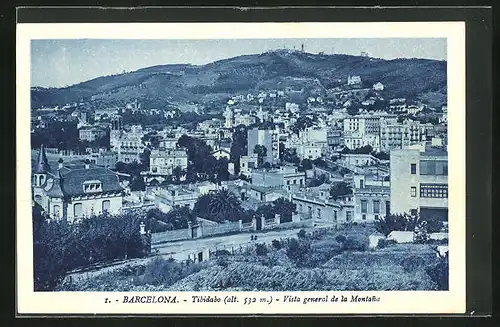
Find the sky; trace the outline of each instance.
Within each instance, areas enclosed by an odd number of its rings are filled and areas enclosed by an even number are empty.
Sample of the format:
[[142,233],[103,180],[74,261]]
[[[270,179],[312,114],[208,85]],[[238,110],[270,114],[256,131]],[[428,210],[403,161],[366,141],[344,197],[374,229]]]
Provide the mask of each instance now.
[[266,51],[285,48],[292,49],[299,49],[303,43],[306,52],[314,53],[358,55],[362,52],[367,52],[369,56],[384,59],[407,58],[420,58],[446,60],[446,38],[406,38],[356,39],[245,39],[189,40],[124,40],[80,39],[62,40],[58,39],[42,40],[31,40],[31,86],[52,87],[61,87],[75,84],[101,76],[115,74],[151,66],[167,64],[189,64],[200,65],[223,59],[241,55],[262,53]]

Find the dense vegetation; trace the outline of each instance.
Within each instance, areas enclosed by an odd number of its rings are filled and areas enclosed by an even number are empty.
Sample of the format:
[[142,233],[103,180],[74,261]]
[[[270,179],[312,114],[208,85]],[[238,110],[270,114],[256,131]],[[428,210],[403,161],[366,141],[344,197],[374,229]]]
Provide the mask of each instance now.
[[157,259],[134,266],[123,267],[80,282],[64,284],[61,290],[96,291],[224,291],[313,291],[340,290],[363,291],[394,290],[448,290],[448,273],[447,258],[437,258],[435,253],[429,246],[421,244],[392,244],[383,249],[367,250],[368,235],[374,231],[366,226],[341,230],[331,230],[301,231],[295,238],[275,239],[271,244],[255,243],[241,251],[221,250],[214,252],[214,260],[197,264],[190,262],[176,262],[171,260]]
[[83,220],[81,224],[72,224],[62,220],[47,222],[39,207],[34,207],[33,212],[34,290],[52,290],[61,282],[68,272],[78,268],[82,268],[119,259],[124,259],[144,256],[149,254],[149,242],[140,235],[140,224],[146,218],[135,212],[126,213],[112,218],[106,214],[93,217]]

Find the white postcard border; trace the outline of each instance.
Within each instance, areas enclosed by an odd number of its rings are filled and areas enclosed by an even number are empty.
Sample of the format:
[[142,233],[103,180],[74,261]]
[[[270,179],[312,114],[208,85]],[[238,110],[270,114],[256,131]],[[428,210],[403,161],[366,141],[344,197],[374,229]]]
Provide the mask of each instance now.
[[[465,300],[465,241],[466,237],[465,184],[465,22],[405,22],[371,23],[125,23],[57,24],[17,24],[16,88],[17,104],[16,112],[17,144],[16,169],[17,179],[16,198],[17,310],[19,314],[293,314],[357,314],[464,313],[466,309]],[[448,119],[449,185],[449,209],[450,291],[419,291],[347,292],[343,291],[317,292],[205,292],[204,295],[217,295],[223,299],[227,296],[236,295],[240,298],[240,303],[191,303],[191,295],[201,295],[203,292],[137,293],[105,292],[33,292],[33,257],[31,211],[30,168],[30,41],[34,39],[66,39],[89,38],[108,39],[206,39],[307,38],[396,38],[447,38],[447,50]],[[243,305],[244,297],[267,298],[281,296],[285,294],[303,297],[344,296],[349,298],[349,302],[338,302],[309,304],[276,302],[269,304],[258,303]],[[181,304],[121,304],[124,295],[175,295],[181,300]],[[352,295],[381,297],[379,302],[354,303],[350,301]],[[113,299],[105,305],[105,298]]]

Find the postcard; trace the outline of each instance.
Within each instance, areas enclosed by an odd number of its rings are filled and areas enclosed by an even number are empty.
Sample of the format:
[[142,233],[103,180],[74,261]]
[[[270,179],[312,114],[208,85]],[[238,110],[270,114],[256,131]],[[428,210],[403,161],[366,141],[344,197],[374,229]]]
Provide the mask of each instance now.
[[231,314],[299,315],[304,314],[366,314],[465,313],[465,24],[461,22],[383,22],[377,23],[167,23],[17,24],[17,308],[19,314],[154,314],[177,315]]

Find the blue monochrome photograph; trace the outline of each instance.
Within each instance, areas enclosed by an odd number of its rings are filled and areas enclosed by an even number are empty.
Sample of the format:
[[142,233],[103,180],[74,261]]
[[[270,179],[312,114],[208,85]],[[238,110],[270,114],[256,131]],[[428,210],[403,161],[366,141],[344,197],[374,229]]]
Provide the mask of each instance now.
[[30,53],[30,122],[34,290],[40,292],[131,292],[362,291],[448,291],[448,145],[447,38],[290,38],[286,39],[32,39]]

